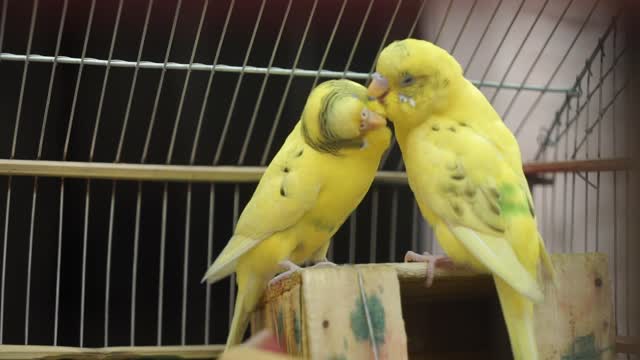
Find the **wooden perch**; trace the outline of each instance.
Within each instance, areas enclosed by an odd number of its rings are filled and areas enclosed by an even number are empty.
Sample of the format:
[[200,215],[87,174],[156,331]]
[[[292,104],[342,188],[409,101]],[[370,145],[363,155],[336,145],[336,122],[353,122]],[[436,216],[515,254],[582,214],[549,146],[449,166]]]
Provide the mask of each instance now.
[[[266,168],[258,166],[217,166],[144,164],[84,162],[32,160],[0,159],[0,175],[13,176],[29,176],[71,178],[121,180],[154,181],[187,182],[226,183],[255,183],[259,181]],[[614,159],[584,160],[536,163],[529,163],[524,165],[524,173],[530,176],[547,173],[570,172],[618,171],[630,169],[629,159]],[[378,171],[375,179],[375,183],[396,184],[408,184],[407,173],[400,171]]]
[[618,353],[629,354],[640,354],[640,337],[636,336],[618,336],[616,339],[616,350]]
[[613,159],[579,160],[548,162],[526,163],[523,167],[525,174],[530,175],[536,174],[555,173],[589,172],[595,172],[618,171],[630,170],[631,160],[624,158],[615,158]]

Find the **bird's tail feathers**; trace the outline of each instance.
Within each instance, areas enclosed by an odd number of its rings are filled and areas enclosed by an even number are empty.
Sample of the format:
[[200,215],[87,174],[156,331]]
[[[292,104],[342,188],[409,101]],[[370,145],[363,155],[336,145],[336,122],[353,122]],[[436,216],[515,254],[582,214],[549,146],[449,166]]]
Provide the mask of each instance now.
[[500,301],[503,315],[505,320],[510,340],[512,352],[515,360],[538,360],[537,344],[535,338],[533,312],[533,302],[519,293],[498,277],[494,276],[494,280]]
[[230,328],[225,349],[225,351],[230,347],[240,344],[249,325],[250,315],[253,311],[267,284],[253,277],[245,279],[238,277],[239,282],[238,291],[235,304],[233,317]]
[[236,300],[233,317],[229,331],[226,344],[225,351],[229,349],[229,347],[237,345],[241,343],[243,339],[249,323],[249,313],[244,310],[244,304],[246,296],[242,290],[239,290]]
[[548,252],[544,243],[544,241],[540,235],[538,235],[539,240],[540,244],[540,253],[542,264],[543,276],[549,279],[555,288],[559,288],[559,284],[556,272],[549,253]]

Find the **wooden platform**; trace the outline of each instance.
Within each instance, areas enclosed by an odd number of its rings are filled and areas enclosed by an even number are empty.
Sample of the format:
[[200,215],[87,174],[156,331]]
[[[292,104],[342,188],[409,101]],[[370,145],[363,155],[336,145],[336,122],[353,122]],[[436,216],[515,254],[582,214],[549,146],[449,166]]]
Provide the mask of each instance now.
[[[428,289],[424,286],[426,265],[418,263],[391,264],[344,266],[333,268],[306,269],[267,291],[260,307],[253,318],[252,329],[272,328],[290,353],[313,359],[372,359],[372,348],[365,329],[360,336],[353,326],[361,299],[357,273],[361,273],[368,300],[370,296],[379,296],[379,305],[371,305],[369,311],[374,313],[379,306],[384,309],[384,327],[373,331],[381,346],[378,359],[511,359],[510,345],[491,276],[461,270],[437,271],[434,285]],[[559,277],[559,286],[556,290],[550,285],[545,288],[545,302],[536,307],[536,329],[541,359],[613,359],[615,340],[611,288],[606,257],[601,254],[559,254],[552,257]],[[401,348],[406,340],[406,350]]]
[[[313,359],[373,359],[374,348],[381,359],[511,359],[509,343],[492,280],[489,276],[462,270],[444,271],[437,269],[434,285],[428,289],[424,286],[426,265],[418,263],[407,264],[401,263],[305,269],[267,291],[257,312],[253,315],[252,328],[256,330],[267,327],[272,329],[291,354]],[[559,288],[545,287],[545,303],[536,307],[536,329],[541,359],[567,360],[590,359],[614,359],[615,352],[639,352],[638,339],[620,338],[615,350],[611,283],[606,257],[601,254],[560,254],[552,256],[559,279]],[[0,345],[0,359],[137,359],[141,358],[188,359],[213,359],[219,356],[224,346],[115,347],[94,349],[61,347]]]
[[361,265],[306,269],[268,289],[261,304],[252,319],[252,333],[267,326],[274,331],[289,353],[306,358],[319,359],[373,359],[376,352],[379,359],[407,359],[407,343],[402,313],[400,291],[397,274],[394,265]]

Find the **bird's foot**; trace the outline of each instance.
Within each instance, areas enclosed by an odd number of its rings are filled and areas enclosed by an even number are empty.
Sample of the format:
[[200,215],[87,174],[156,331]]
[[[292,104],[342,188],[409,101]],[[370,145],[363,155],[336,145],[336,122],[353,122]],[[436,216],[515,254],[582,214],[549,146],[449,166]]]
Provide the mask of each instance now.
[[433,255],[427,252],[422,253],[424,254],[419,254],[412,251],[408,251],[405,255],[405,262],[427,262],[426,281],[426,286],[431,287],[433,283],[435,270],[436,267],[452,267],[454,264],[452,260],[448,256],[444,255]]
[[289,277],[294,273],[302,269],[301,268],[301,267],[292,262],[288,260],[284,260],[286,261],[281,261],[279,264],[280,266],[286,269],[286,271],[279,274],[269,281],[269,286],[271,286],[282,280],[283,280]]
[[334,263],[329,261],[325,258],[317,262],[313,263],[314,264],[310,266],[313,268],[318,267],[334,267],[338,265]]

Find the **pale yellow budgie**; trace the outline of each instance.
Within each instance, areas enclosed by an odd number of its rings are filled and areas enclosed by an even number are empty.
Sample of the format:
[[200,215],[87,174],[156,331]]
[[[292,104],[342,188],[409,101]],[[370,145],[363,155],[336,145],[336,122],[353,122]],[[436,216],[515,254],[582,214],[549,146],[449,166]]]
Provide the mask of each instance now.
[[[330,239],[366,194],[374,178],[382,155],[389,145],[391,134],[384,118],[368,108],[366,87],[348,80],[332,80],[322,83],[312,90],[305,105],[301,118],[267,168],[252,197],[242,212],[232,237],[202,279],[212,284],[236,271],[238,290],[233,319],[227,341],[227,347],[240,343],[247,328],[249,317],[270,280],[285,267],[289,274],[305,261],[325,262]],[[379,104],[372,104],[380,109]]]
[[459,63],[444,50],[426,41],[407,39],[392,43],[381,52],[368,94],[384,105],[388,119],[393,122],[397,140],[401,150],[410,184],[423,215],[433,228],[437,238],[448,257],[408,252],[405,259],[415,261],[428,261],[428,286],[433,280],[434,266],[453,263],[492,273],[510,338],[514,358],[518,360],[538,359],[533,323],[533,305],[544,298],[538,282],[538,267],[541,261],[549,277],[555,279],[554,269],[537,228],[531,194],[523,172],[520,151],[516,140],[482,93],[464,77]]

